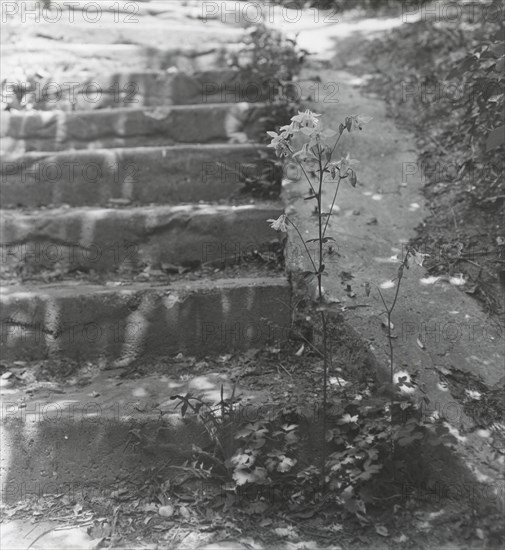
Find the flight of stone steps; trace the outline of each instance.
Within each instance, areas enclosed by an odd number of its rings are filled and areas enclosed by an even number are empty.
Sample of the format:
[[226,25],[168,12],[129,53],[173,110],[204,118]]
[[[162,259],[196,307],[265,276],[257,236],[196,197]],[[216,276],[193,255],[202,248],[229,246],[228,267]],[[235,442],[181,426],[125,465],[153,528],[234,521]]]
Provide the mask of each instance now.
[[269,164],[270,151],[259,143],[269,106],[258,101],[245,102],[243,90],[252,83],[240,81],[239,73],[227,64],[229,53],[238,50],[245,31],[242,25],[219,18],[203,22],[200,2],[159,1],[101,3],[100,19],[93,23],[91,13],[74,6],[72,23],[68,7],[62,6],[59,22],[47,22],[48,14],[9,13],[3,34],[2,81],[16,80],[21,75],[45,75],[38,89],[36,77],[21,95],[4,86],[2,119],[1,242],[2,246],[1,345],[4,360],[25,361],[55,357],[82,360],[100,359],[119,367],[148,356],[160,357],[180,353],[197,356],[257,347],[285,336],[289,322],[289,286],[281,269],[243,262],[245,257],[272,258],[279,249],[282,235],[272,230],[266,220],[281,215],[281,202],[258,200],[238,194],[244,173],[258,174]]

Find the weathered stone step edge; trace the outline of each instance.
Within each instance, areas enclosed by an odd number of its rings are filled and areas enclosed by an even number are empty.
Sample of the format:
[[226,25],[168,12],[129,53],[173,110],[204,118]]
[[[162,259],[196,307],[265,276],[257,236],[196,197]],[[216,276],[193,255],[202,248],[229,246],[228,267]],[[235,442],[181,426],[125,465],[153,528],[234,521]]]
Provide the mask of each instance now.
[[10,158],[4,155],[1,164],[0,199],[3,207],[60,205],[65,204],[74,206],[99,205],[105,206],[114,198],[142,204],[211,201],[227,198],[241,187],[245,175],[252,178],[259,177],[266,171],[269,179],[274,182],[276,173],[271,162],[272,150],[262,145],[246,144],[205,144],[201,145],[180,145],[157,147],[102,149],[52,153],[28,153]]
[[[249,22],[231,0],[222,1],[219,5],[210,4],[206,6],[200,2],[176,1],[171,0],[165,1],[157,1],[139,0],[133,5],[129,0],[121,0],[113,3],[100,5],[100,12],[93,16],[101,21],[108,18],[114,21],[116,25],[121,22],[130,27],[139,23],[147,17],[154,16],[150,21],[156,22],[169,17],[171,21],[190,22],[194,24],[200,20],[207,24],[215,24],[217,20],[220,24],[229,26],[233,25],[237,26],[242,22]],[[44,13],[50,23],[52,18],[57,24],[61,12],[63,21],[70,21],[92,19],[90,10],[88,14],[87,4],[68,5],[64,3],[59,3],[57,12],[54,8],[46,12],[43,7],[31,13],[39,15],[40,20]],[[23,19],[21,10],[12,11],[6,10],[5,25],[18,25]],[[237,11],[236,16],[233,9]]]
[[15,113],[2,112],[1,117],[2,152],[9,154],[22,154],[33,151],[44,152],[64,151],[68,149],[95,149],[125,147],[172,145],[178,143],[204,143],[231,140],[249,141],[259,139],[265,131],[265,126],[260,119],[268,114],[268,109],[266,105],[242,103],[230,104],[221,104],[183,106],[174,106],[138,109],[111,109],[69,113],[32,111]]
[[204,41],[211,41],[224,44],[242,42],[244,35],[244,29],[238,27],[198,24],[187,24],[179,23],[175,25],[165,21],[154,25],[144,23],[135,25],[134,29],[129,25],[120,26],[116,23],[104,23],[96,24],[90,23],[80,24],[76,21],[65,25],[47,24],[41,21],[35,26],[31,25],[24,29],[25,37],[29,39],[42,35],[65,44],[79,43],[80,41],[87,40],[92,44],[109,44],[128,43],[132,40],[137,44],[147,47],[155,47],[161,43],[171,46],[190,45]]
[[143,357],[161,357],[181,352],[194,356],[248,349],[286,338],[290,320],[290,287],[285,278],[241,278],[209,281],[180,282],[165,288],[139,284],[111,289],[103,286],[60,284],[2,288],[0,293],[2,336],[0,346],[4,360],[36,360],[54,356],[83,360],[100,358],[117,366],[123,366]]
[[[170,400],[170,396],[192,392],[207,401],[217,402],[223,385],[225,398],[231,396],[234,387],[226,373],[212,372],[190,378],[174,375],[170,370],[170,359],[167,357],[165,374],[145,376],[137,380],[121,380],[102,371],[94,381],[80,390],[67,386],[48,398],[27,395],[22,389],[2,391],[2,415],[0,426],[2,432],[0,501],[14,503],[29,497],[42,498],[49,495],[64,494],[78,497],[88,495],[109,497],[115,489],[142,486],[144,468],[161,467],[169,461],[175,465],[181,464],[191,456],[193,444],[205,449],[209,442],[208,436],[199,424],[182,418],[179,409],[174,411],[175,401]],[[269,410],[267,396],[235,386],[235,396],[240,395],[244,410],[251,422]],[[128,433],[133,428],[152,444],[141,449],[135,446],[137,440]],[[117,479],[129,479],[119,487]],[[164,414],[161,423],[160,410]]]
[[174,68],[187,72],[204,71],[210,67],[217,68],[228,68],[228,54],[239,50],[241,44],[227,44],[210,42],[199,48],[185,46],[175,47],[159,48],[128,44],[73,43],[63,44],[57,42],[51,45],[51,60],[46,56],[47,40],[41,40],[40,46],[34,45],[21,51],[19,45],[2,44],[2,57],[1,62],[2,74],[12,74],[12,69],[17,66],[32,67],[36,65],[44,66],[50,74],[55,74],[61,62],[65,61],[73,68],[65,73],[70,81],[80,81],[79,75],[90,70],[90,57],[93,61],[91,65],[101,72],[106,71],[108,67],[112,68],[111,72],[117,72],[125,67],[134,68],[138,70],[163,70]]
[[270,228],[267,219],[279,217],[280,207],[271,203],[239,206],[188,205],[184,206],[160,206],[114,209],[92,208],[65,208],[34,211],[0,211],[0,242],[2,254],[2,271],[7,275],[22,270],[33,273],[52,268],[63,274],[74,271],[124,273],[137,272],[145,267],[159,269],[165,264],[195,267],[208,263],[229,263],[254,250],[267,251],[279,246],[279,234]]
[[[258,78],[242,76],[237,69],[229,68],[185,72],[177,70],[161,71],[161,70],[122,72],[114,74],[100,73],[92,77],[76,75],[72,80],[67,74],[64,81],[58,74],[37,84],[25,84],[27,95],[24,101],[31,104],[35,110],[58,110],[71,111],[92,110],[110,108],[132,108],[155,106],[248,102],[255,103],[274,100],[276,88],[273,84],[265,82]],[[2,101],[6,102],[10,98],[14,99],[15,93],[13,86],[20,86],[17,81],[6,85]]]

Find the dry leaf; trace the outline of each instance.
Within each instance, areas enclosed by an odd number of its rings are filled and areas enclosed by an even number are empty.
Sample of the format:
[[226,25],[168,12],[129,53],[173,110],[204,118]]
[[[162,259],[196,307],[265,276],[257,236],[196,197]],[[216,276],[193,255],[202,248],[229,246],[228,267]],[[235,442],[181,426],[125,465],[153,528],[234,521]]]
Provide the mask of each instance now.
[[161,506],[158,510],[158,514],[163,517],[172,517],[175,511],[173,506],[169,505],[164,505],[166,506]]
[[382,526],[376,526],[376,528],[375,529],[378,534],[384,537],[390,536],[389,535],[389,533],[386,527]]

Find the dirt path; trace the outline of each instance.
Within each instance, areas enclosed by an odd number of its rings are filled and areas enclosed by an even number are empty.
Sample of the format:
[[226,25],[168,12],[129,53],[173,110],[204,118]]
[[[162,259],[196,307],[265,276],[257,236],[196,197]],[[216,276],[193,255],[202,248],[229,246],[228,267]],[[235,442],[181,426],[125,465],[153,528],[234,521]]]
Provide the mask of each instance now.
[[[392,304],[396,285],[390,282],[397,277],[398,263],[406,253],[408,242],[416,236],[416,228],[429,214],[422,194],[424,181],[413,136],[397,126],[388,114],[384,100],[365,92],[366,77],[353,75],[352,67],[361,65],[359,43],[376,35],[373,21],[354,20],[344,22],[344,31],[340,37],[338,24],[324,31],[301,31],[302,43],[311,43],[310,35],[318,36],[321,47],[304,73],[304,94],[313,98],[304,106],[322,115],[323,124],[336,130],[347,114],[363,114],[374,117],[361,133],[345,134],[340,151],[342,156],[359,160],[357,189],[342,185],[337,202],[337,211],[330,221],[328,233],[336,239],[335,254],[326,264],[329,275],[324,284],[328,299],[339,302],[347,321],[368,343],[369,348],[383,366],[385,376],[389,362],[389,348],[384,325],[384,307],[376,287],[380,287],[386,301]],[[417,265],[405,274],[393,318],[394,370],[406,372],[414,379],[431,402],[423,410],[427,416],[436,413],[445,420],[458,438],[458,452],[477,482],[495,487],[494,498],[503,499],[504,466],[502,425],[495,423],[502,415],[500,408],[490,413],[489,402],[496,398],[495,390],[504,384],[504,328],[497,319],[488,316],[477,301],[460,290],[465,279],[455,276],[429,277],[423,267]],[[284,184],[289,213],[306,239],[315,237],[315,219],[312,215],[313,202],[302,200],[307,194],[307,182],[301,180]],[[292,231],[288,247],[288,256],[293,269],[310,269],[308,262],[304,263],[298,236]],[[327,48],[332,36],[335,57],[332,61]],[[328,188],[327,201],[329,208],[334,190]],[[458,483],[462,474],[458,472],[450,483]],[[385,22],[378,20],[375,28],[384,28]],[[390,18],[389,25],[394,26],[396,21]],[[369,285],[372,289],[368,297],[366,289]]]

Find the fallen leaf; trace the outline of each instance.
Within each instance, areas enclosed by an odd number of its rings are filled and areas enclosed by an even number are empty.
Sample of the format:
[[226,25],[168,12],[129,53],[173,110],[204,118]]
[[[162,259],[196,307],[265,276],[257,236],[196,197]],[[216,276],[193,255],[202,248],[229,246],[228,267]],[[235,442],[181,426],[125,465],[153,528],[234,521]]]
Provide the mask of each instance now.
[[295,354],[295,355],[299,357],[302,356],[302,355],[304,351],[304,347],[305,347],[303,343],[301,346]]
[[175,511],[174,507],[170,505],[164,505],[166,506],[161,506],[158,510],[158,514],[163,517],[168,517],[166,518],[173,516]]
[[191,514],[189,510],[186,506],[181,506],[179,509],[179,513],[183,518],[188,519],[191,517]]
[[263,501],[257,501],[249,503],[245,508],[244,506],[244,512],[249,515],[260,514],[264,513],[269,507],[268,503]]
[[382,526],[376,526],[376,528],[375,529],[378,534],[384,537],[390,536],[389,535],[389,533],[386,527]]
[[418,337],[416,341],[417,343],[417,344],[420,348],[424,350],[425,348],[425,346],[421,340]]
[[284,528],[278,527],[280,528],[276,528],[272,531],[278,536],[284,538],[289,538],[294,539],[298,538],[296,531],[293,527],[289,526]]

